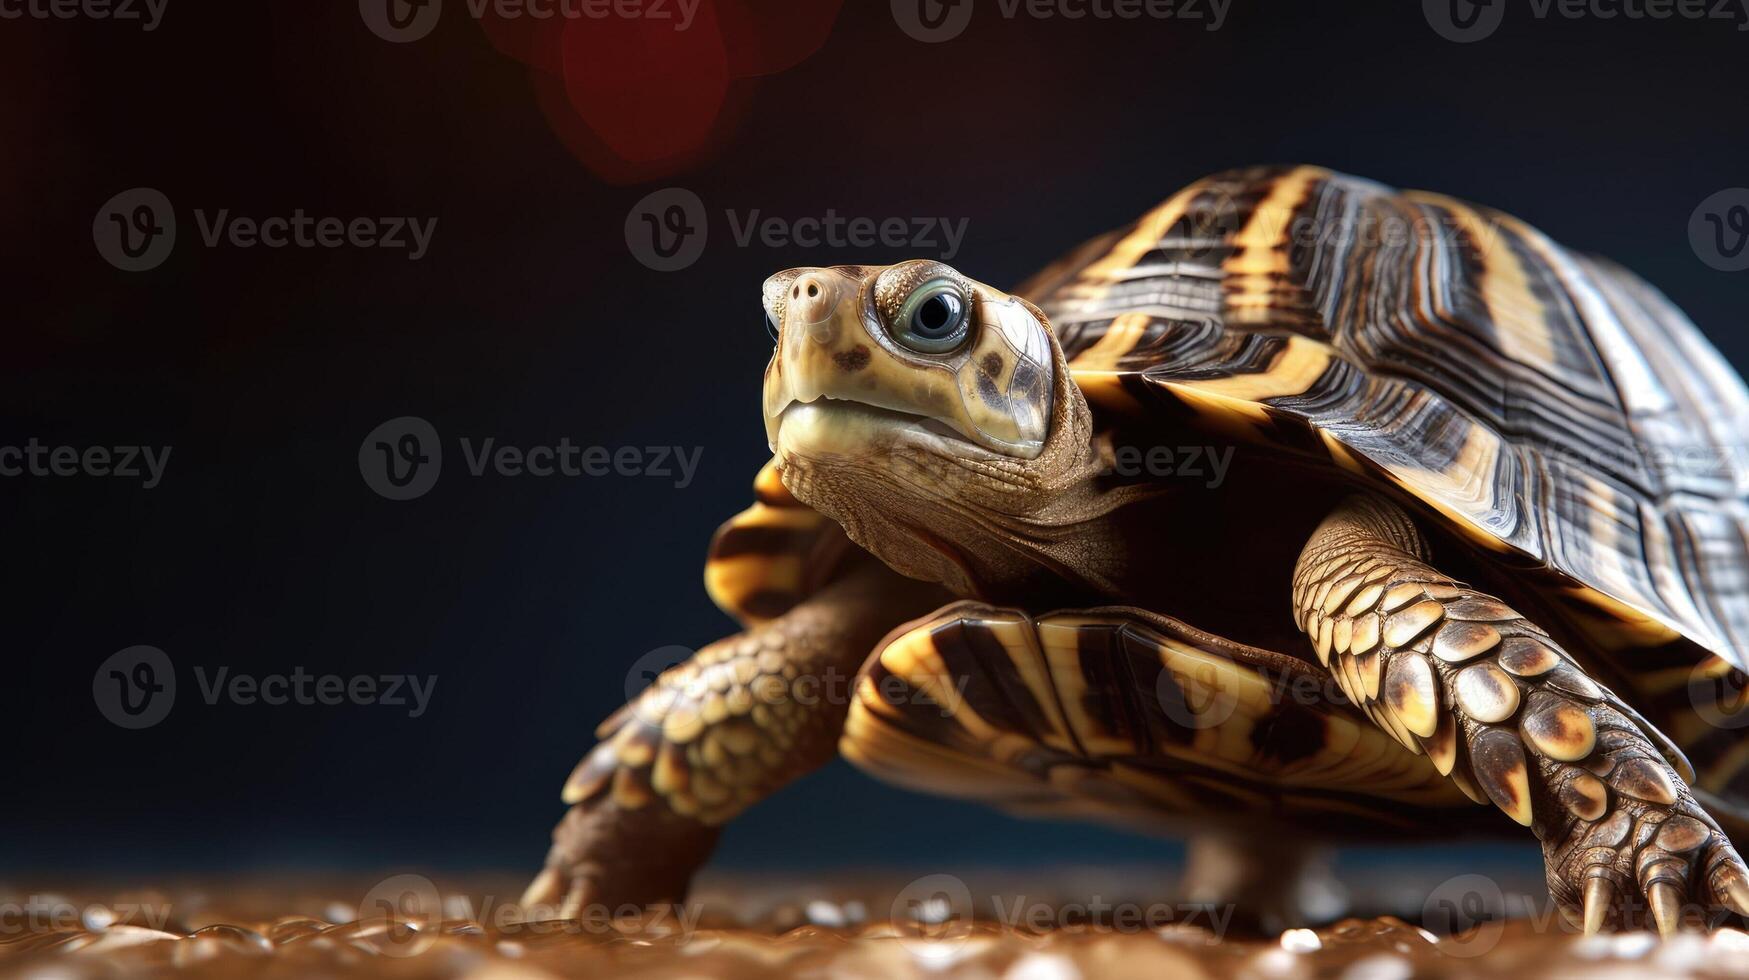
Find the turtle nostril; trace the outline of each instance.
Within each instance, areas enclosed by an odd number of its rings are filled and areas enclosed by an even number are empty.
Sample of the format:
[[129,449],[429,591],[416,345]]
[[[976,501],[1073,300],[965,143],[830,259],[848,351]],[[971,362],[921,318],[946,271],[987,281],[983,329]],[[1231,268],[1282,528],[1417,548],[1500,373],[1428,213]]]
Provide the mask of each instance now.
[[823,327],[831,320],[838,302],[839,292],[838,285],[830,273],[808,272],[799,276],[792,285],[791,299],[787,302],[786,318],[792,322],[810,327],[809,333],[815,340],[825,343],[831,332]]

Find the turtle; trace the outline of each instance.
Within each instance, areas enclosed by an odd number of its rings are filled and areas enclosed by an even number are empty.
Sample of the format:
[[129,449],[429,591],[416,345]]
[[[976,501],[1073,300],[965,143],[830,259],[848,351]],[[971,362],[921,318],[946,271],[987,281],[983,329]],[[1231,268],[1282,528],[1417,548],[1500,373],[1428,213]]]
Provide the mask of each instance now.
[[1550,897],[1582,930],[1675,929],[1749,913],[1749,873],[1734,844],[1749,826],[1749,739],[1744,739],[1749,607],[1749,389],[1683,313],[1647,282],[1608,260],[1569,250],[1504,212],[1303,165],[1239,168],[1190,183],[1131,224],[1087,241],[1007,293],[935,260],[788,269],[765,280],[761,302],[776,344],[762,387],[771,460],[754,478],[755,503],[718,529],[704,566],[707,593],[744,628],[669,670],[606,722],[562,792],[570,807],[523,902],[561,908],[680,901],[728,819],[837,755],[885,781],[1024,813],[1194,836],[1190,886],[1261,903],[1280,899],[1301,841],[1437,841],[1478,834],[1539,840]]

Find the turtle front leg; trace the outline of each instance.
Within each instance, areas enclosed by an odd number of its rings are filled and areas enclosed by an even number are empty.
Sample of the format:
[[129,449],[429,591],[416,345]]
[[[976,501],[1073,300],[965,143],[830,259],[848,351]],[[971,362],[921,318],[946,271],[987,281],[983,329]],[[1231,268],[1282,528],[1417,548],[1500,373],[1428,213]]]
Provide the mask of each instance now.
[[884,632],[940,603],[939,588],[905,579],[868,558],[781,616],[704,647],[693,658],[663,673],[653,684],[599,727],[600,742],[576,768],[562,792],[572,808],[556,827],[545,867],[523,895],[523,906],[559,906],[561,917],[575,917],[583,908],[657,904],[682,901],[693,873],[710,857],[723,824],[749,806],[833,758],[856,673]]
[[1426,563],[1428,549],[1410,518],[1398,507],[1372,497],[1348,499],[1315,531],[1297,563],[1293,585],[1295,618],[1350,699],[1406,746],[1425,754],[1479,804],[1490,801],[1542,841],[1550,893],[1568,914],[1578,913],[1587,932],[1644,922],[1643,907],[1661,933],[1679,929],[1685,905],[1699,901],[1749,915],[1749,870],[1713,818],[1701,807],[1671,764],[1686,768],[1679,752],[1619,697],[1592,679],[1546,632],[1505,604],[1441,574]]

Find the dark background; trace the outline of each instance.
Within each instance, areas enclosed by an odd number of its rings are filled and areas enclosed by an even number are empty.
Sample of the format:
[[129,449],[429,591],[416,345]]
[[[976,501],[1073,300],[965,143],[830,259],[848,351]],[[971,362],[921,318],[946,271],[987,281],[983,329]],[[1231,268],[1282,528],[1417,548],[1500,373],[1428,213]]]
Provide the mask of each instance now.
[[[885,2],[847,3],[819,49],[788,70],[735,84],[710,142],[678,158],[628,165],[556,123],[536,71],[497,49],[456,0],[429,38],[397,46],[370,33],[350,0],[229,3],[171,0],[158,30],[93,20],[0,20],[0,225],[5,246],[0,444],[173,445],[163,485],[84,477],[3,479],[5,723],[13,733],[0,864],[10,869],[227,869],[292,866],[535,869],[561,809],[556,792],[600,719],[623,700],[625,667],[653,647],[702,644],[731,630],[699,584],[710,531],[748,499],[748,482],[765,455],[756,393],[770,346],[756,309],[760,280],[788,265],[894,261],[918,250],[736,247],[721,213],[966,218],[969,234],[954,264],[989,283],[1011,284],[1083,238],[1130,220],[1190,179],[1236,164],[1301,160],[1495,205],[1572,245],[1616,257],[1668,292],[1739,366],[1749,362],[1749,278],[1707,268],[1688,245],[1688,216],[1708,194],[1749,182],[1749,35],[1722,21],[1537,20],[1515,0],[1495,36],[1467,45],[1442,39],[1415,3],[1235,2],[1226,23],[1004,20],[986,0],[958,40],[926,46],[900,32]],[[726,867],[1169,859],[1172,847],[1110,833],[994,818],[972,805],[921,801],[837,763],[734,824],[719,855]],[[649,478],[471,478],[456,451],[460,435],[509,443],[704,447],[692,487]],[[439,220],[427,257],[365,249],[204,248],[192,209],[252,215],[420,216]],[[194,667],[251,673],[436,674],[435,698],[423,718],[386,706],[205,705]],[[112,726],[93,704],[92,673],[109,654],[138,643],[160,647],[175,661],[180,695],[168,720],[142,732]],[[444,437],[446,473],[425,497],[394,503],[367,488],[356,460],[365,433],[401,414],[427,418]],[[118,272],[93,247],[92,217],[119,190],[156,187],[176,204],[180,239],[168,262],[145,273]],[[653,272],[629,252],[623,224],[639,198],[667,185],[692,189],[711,211],[711,236],[700,261],[681,272]],[[666,120],[637,99],[641,85],[685,89],[687,63],[671,78],[629,78],[617,124],[660,137]]]

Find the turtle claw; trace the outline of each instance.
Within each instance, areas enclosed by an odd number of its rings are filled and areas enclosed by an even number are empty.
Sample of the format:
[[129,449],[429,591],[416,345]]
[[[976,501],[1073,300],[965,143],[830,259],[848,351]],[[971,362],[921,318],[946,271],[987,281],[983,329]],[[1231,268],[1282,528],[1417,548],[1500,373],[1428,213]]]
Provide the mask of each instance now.
[[1705,877],[1714,902],[1749,920],[1749,870],[1735,848],[1721,833],[1714,836],[1703,854],[1699,865],[1706,869]]
[[1749,870],[1724,833],[1684,787],[1667,803],[1649,802],[1620,793],[1612,794],[1614,805],[1596,820],[1575,819],[1564,834],[1554,834],[1544,842],[1551,894],[1567,909],[1578,904],[1584,933],[1591,934],[1609,929],[1654,928],[1666,938],[1681,930],[1692,915],[1704,918],[1716,909],[1749,918]]
[[[1718,900],[1742,917],[1749,918],[1749,878],[1727,861],[1721,864],[1712,876],[1712,892]],[[1731,849],[1731,858],[1735,860],[1735,851]]]
[[552,906],[558,904],[562,883],[562,879],[558,868],[549,866],[543,869],[527,887],[520,898],[519,905],[524,908],[536,906]]
[[587,904],[592,889],[589,879],[580,877],[574,880],[568,893],[559,910],[559,918],[565,920],[574,920],[580,917]]
[[555,910],[555,917],[559,919],[575,919],[588,903],[589,894],[592,889],[591,879],[581,875],[571,878],[567,890],[565,877],[557,867],[549,866],[542,870],[524,892],[519,903],[524,910],[535,909]]
[[1675,886],[1666,881],[1660,881],[1652,885],[1647,892],[1653,918],[1658,932],[1664,937],[1669,937],[1680,930],[1682,917],[1682,894]]
[[1607,876],[1597,875],[1587,880],[1584,890],[1583,907],[1583,930],[1586,935],[1596,934],[1601,930],[1607,919],[1615,901],[1616,888]]

